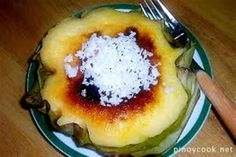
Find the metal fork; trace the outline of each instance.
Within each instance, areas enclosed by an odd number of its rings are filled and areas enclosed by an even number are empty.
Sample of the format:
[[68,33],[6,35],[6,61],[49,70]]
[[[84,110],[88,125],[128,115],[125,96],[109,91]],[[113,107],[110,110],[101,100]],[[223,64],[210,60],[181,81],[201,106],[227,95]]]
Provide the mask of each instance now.
[[[190,69],[194,71],[196,75],[197,80],[203,91],[211,102],[217,112],[220,116],[226,126],[229,130],[231,134],[233,139],[236,140],[236,109],[232,106],[236,106],[235,105],[232,101],[227,98],[218,86],[207,74],[193,59],[191,65],[190,64]],[[185,46],[190,43],[190,40],[187,35],[182,25],[180,24],[160,1],[161,0],[144,0],[140,5],[143,12],[147,17],[153,20],[163,20],[166,28],[172,38],[169,41],[171,44],[177,47],[181,47]]]
[[152,20],[162,20],[164,21],[164,25],[166,30],[169,34],[167,37],[168,40],[173,46],[178,47],[183,47],[190,43],[190,40],[181,23],[178,22],[174,17],[162,3],[158,0],[144,0],[141,4],[140,2],[140,6],[145,16],[151,19]]

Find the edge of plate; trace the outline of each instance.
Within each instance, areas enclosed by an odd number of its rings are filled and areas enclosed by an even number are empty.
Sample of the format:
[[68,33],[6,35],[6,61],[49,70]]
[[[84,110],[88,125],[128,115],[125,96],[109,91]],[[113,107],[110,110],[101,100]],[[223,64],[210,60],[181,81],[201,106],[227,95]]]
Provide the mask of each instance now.
[[[70,156],[79,156],[84,157],[85,155],[72,149],[59,140],[52,132],[48,130],[46,122],[43,120],[45,120],[44,116],[35,109],[30,109],[31,118],[32,118],[39,131],[46,139],[51,145],[65,155]],[[184,147],[191,142],[201,129],[207,118],[211,107],[209,100],[205,98],[204,104],[200,114],[196,122],[192,128],[186,135],[185,137],[178,142],[171,148],[165,152],[162,156],[171,156],[178,153],[174,151],[174,148],[178,148],[178,150],[179,150]],[[204,68],[207,73],[211,76],[212,76],[212,71],[208,57],[205,50],[204,49],[200,44],[194,35],[189,31],[187,27],[185,27],[190,37],[196,44],[196,48],[203,63]],[[134,10],[139,8],[140,7],[136,4],[120,3],[115,3],[111,4],[106,4],[100,5],[93,7],[87,8],[90,9],[94,9],[104,7],[110,7],[116,9],[130,9]],[[27,71],[26,82],[26,91],[30,91],[29,90],[32,85],[32,80],[30,80],[34,67],[33,63],[30,63],[30,64]],[[80,12],[82,12],[86,9],[82,9],[84,10],[80,10]],[[77,11],[74,15],[78,14],[78,12]]]
[[[211,106],[211,104],[208,98],[206,97],[205,96],[204,104],[202,108],[201,112],[196,122],[188,133],[178,142],[171,148],[164,153],[163,156],[172,156],[177,153],[191,142],[198,134],[202,128],[204,124],[207,119],[210,112]],[[213,77],[212,68],[209,58],[205,50],[201,45],[199,41],[196,37],[188,28],[189,27],[184,26],[188,34],[188,35],[193,42],[196,43],[196,48],[201,60],[203,64],[204,69],[209,76],[212,77]],[[177,152],[173,149],[176,148],[179,150]]]

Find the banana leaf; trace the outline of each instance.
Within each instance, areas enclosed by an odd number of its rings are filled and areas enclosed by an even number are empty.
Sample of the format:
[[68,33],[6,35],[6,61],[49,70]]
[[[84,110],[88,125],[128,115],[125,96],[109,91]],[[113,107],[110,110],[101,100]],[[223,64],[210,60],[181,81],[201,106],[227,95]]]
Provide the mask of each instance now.
[[141,143],[117,148],[118,147],[105,147],[93,144],[89,137],[88,131],[81,128],[75,124],[69,124],[62,126],[58,126],[56,122],[58,117],[50,111],[50,104],[46,100],[42,100],[40,94],[40,90],[43,86],[44,82],[51,73],[46,70],[41,63],[40,59],[38,56],[35,61],[39,64],[37,72],[38,80],[35,84],[31,91],[26,95],[25,100],[29,100],[31,101],[26,101],[31,107],[38,108],[41,112],[45,113],[49,116],[51,124],[53,129],[66,134],[74,137],[79,145],[83,145],[89,148],[108,155],[123,155],[142,156],[150,154],[161,154],[171,148],[175,144],[184,128],[187,122],[198,99],[200,94],[199,86],[196,80],[194,73],[187,69],[190,65],[193,56],[194,46],[193,44],[185,50],[185,51],[176,61],[177,75],[188,95],[188,103],[184,109],[183,109],[178,118],[175,122],[160,134],[150,138]]
[[[73,123],[62,126],[57,126],[57,120],[59,117],[50,111],[50,105],[47,101],[42,99],[40,93],[40,89],[43,88],[44,83],[48,76],[52,74],[52,72],[46,70],[41,63],[39,56],[35,56],[34,62],[38,62],[37,79],[38,79],[34,85],[34,87],[28,92],[24,98],[26,104],[31,107],[36,108],[40,111],[45,114],[49,117],[52,128],[57,131],[62,132],[68,135],[73,137],[79,146],[84,146],[106,155],[124,155],[141,156],[153,154],[160,155],[166,151],[172,148],[180,136],[190,117],[194,107],[200,95],[200,90],[194,74],[192,71],[188,70],[192,61],[193,56],[195,47],[192,43],[186,46],[181,56],[177,58],[176,63],[177,75],[188,95],[188,101],[185,107],[181,112],[177,120],[170,126],[160,134],[153,137],[148,138],[143,142],[138,144],[123,146],[125,147],[106,147],[94,144],[90,140],[88,131]],[[172,40],[169,38],[166,34],[167,40]],[[85,13],[78,17],[84,16],[87,12]]]

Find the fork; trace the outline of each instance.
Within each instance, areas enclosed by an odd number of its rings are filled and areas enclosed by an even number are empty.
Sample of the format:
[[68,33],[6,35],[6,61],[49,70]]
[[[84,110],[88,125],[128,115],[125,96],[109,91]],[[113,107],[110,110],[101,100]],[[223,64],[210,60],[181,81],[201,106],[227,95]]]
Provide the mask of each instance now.
[[[208,75],[193,59],[191,64],[190,69],[194,71],[196,75],[197,80],[201,88],[211,102],[215,109],[230,132],[234,140],[236,140],[236,113],[235,104],[226,97],[223,92]],[[145,0],[139,4],[145,16],[152,20],[156,20],[158,21],[163,20],[164,22],[165,28],[171,36],[167,36],[167,38],[171,45],[175,47],[182,47],[186,46],[191,43],[191,40],[190,40],[181,23],[177,21],[174,17],[168,10],[160,1],[161,0]]]
[[177,47],[184,47],[191,42],[181,23],[177,21],[174,17],[165,7],[159,0],[144,0],[144,2],[140,3],[140,6],[145,16],[153,20],[164,20],[165,29],[167,29],[167,30],[170,35],[169,37],[168,35],[169,40],[168,40],[171,44],[172,46]]

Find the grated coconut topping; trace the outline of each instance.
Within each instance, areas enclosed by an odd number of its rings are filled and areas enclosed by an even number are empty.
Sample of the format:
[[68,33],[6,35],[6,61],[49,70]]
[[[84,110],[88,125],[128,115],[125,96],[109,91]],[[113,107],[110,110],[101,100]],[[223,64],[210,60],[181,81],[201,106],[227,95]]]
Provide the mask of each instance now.
[[[149,59],[153,54],[142,48],[137,45],[135,37],[136,33],[131,31],[129,35],[124,35],[123,33],[119,33],[117,37],[103,36],[98,36],[95,32],[87,42],[82,45],[82,49],[76,52],[75,56],[79,57],[81,64],[79,68],[75,67],[74,69],[67,69],[66,65],[69,64],[65,61],[71,61],[71,54],[66,57],[64,61],[65,71],[66,71],[68,77],[72,78],[76,76],[75,69],[77,74],[79,69],[84,75],[84,78],[82,84],[86,86],[92,85],[98,87],[98,92],[100,96],[100,104],[106,106],[115,106],[132,98],[135,98],[138,93],[142,90],[150,90],[151,85],[156,85],[158,82],[157,78],[160,74],[157,68],[157,65],[152,64]],[[86,97],[86,88],[81,91],[82,96]]]
[[79,69],[79,66],[78,65],[74,67],[72,65],[73,60],[73,56],[74,55],[70,54],[69,55],[65,57],[64,62],[64,66],[67,76],[70,78],[76,77]]

